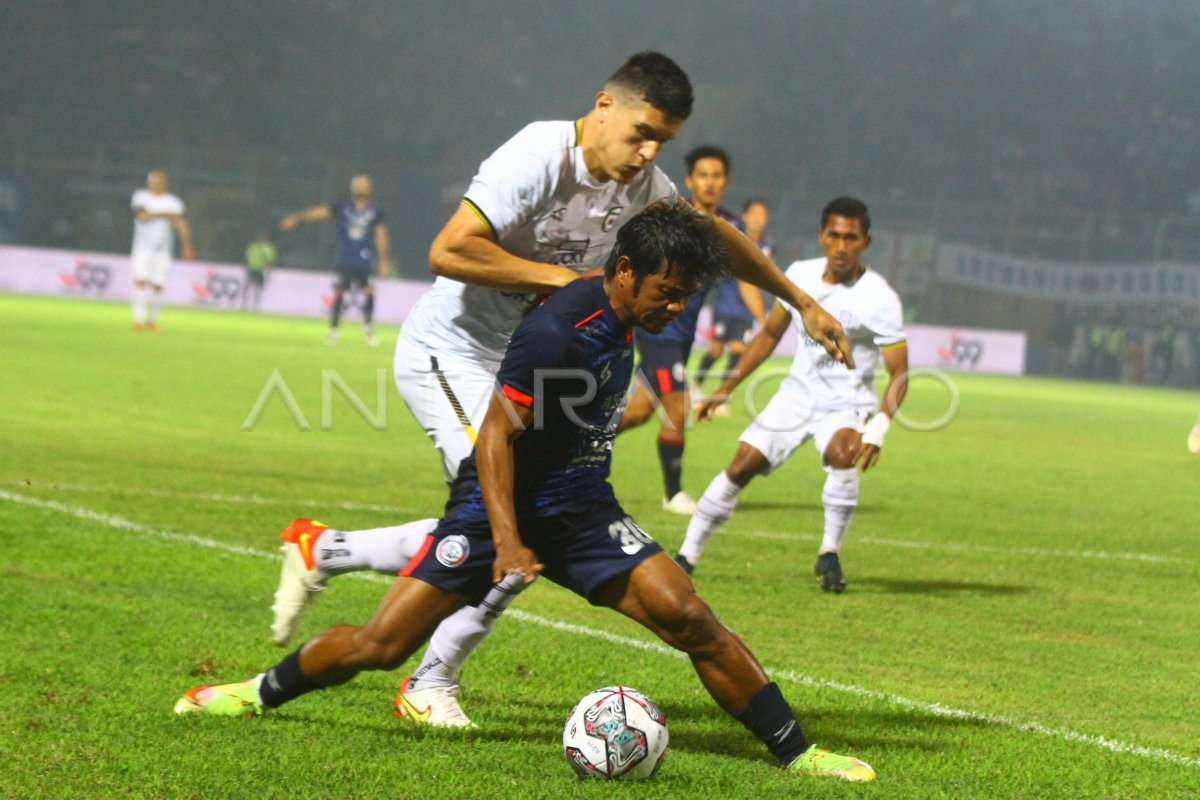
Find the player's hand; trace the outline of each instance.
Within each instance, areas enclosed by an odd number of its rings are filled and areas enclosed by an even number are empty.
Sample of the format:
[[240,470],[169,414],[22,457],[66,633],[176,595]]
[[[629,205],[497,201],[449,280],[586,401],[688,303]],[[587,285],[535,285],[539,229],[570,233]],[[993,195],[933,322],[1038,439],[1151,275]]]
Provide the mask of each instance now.
[[297,221],[294,215],[288,215],[281,220],[279,226],[282,231],[292,231],[297,225]]
[[532,582],[544,569],[544,565],[539,560],[535,552],[525,546],[521,545],[510,548],[497,548],[496,556],[493,563],[493,583],[500,583],[508,575],[516,573],[524,574],[526,583]]
[[392,268],[389,260],[385,259],[381,259],[379,263],[379,278],[389,278],[392,274]]
[[864,472],[873,467],[877,464],[881,453],[881,448],[875,445],[869,444],[860,444],[860,447],[855,457],[853,464],[859,467],[860,470]]
[[195,260],[195,255],[194,248],[191,246],[181,246],[181,250],[180,255],[182,260]]
[[718,392],[706,398],[697,405],[695,412],[695,418],[697,422],[702,422],[710,420],[718,407],[728,402],[729,396]]
[[815,302],[813,302],[800,311],[805,329],[812,338],[824,347],[828,354],[851,369],[855,368],[850,344],[842,326],[838,321]]

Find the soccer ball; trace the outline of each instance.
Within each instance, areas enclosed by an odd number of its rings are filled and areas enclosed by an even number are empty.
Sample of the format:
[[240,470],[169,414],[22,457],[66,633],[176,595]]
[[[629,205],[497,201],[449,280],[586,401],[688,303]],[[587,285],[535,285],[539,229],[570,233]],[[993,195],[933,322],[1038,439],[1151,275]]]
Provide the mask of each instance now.
[[580,776],[608,779],[626,778],[643,779],[652,777],[658,770],[664,758],[668,742],[668,733],[665,716],[656,704],[644,694],[625,686],[612,686],[593,691],[581,699],[572,711],[564,727],[563,744],[568,762]]

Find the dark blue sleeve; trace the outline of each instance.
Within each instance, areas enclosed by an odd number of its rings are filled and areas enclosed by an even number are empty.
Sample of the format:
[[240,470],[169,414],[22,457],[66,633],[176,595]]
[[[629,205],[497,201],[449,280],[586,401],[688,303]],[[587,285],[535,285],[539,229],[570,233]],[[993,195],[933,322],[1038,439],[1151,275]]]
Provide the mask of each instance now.
[[540,370],[567,368],[570,343],[573,332],[561,319],[543,307],[539,307],[529,314],[514,333],[497,374],[497,389],[514,402],[526,407],[532,407],[536,381],[536,374]]

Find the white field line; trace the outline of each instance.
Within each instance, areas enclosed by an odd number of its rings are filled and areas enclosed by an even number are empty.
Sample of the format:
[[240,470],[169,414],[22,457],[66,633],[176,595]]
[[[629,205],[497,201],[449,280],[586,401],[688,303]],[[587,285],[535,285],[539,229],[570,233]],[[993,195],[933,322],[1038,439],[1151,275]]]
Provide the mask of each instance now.
[[[1139,746],[1112,739],[1005,717],[955,708],[843,683],[812,678],[794,671],[764,667],[774,677],[807,687],[820,688],[906,708],[932,716],[967,720],[1092,746],[1119,754],[1134,755],[1187,767],[1200,768],[1200,759],[1180,755],[1164,749]],[[225,552],[274,560],[278,558],[278,553],[220,542],[209,538],[152,527],[116,516],[60,503],[13,493],[0,489],[0,500],[54,511],[114,528]],[[684,654],[656,642],[649,642],[583,626],[542,617],[516,609],[509,609],[507,616],[524,622],[662,655],[683,658]],[[372,573],[351,573],[351,577],[389,585],[393,579]]]
[[25,488],[70,492],[157,498],[175,500],[179,499],[239,505],[282,506],[345,510],[358,510],[388,513],[409,514],[418,513],[413,509],[408,507],[335,501],[331,502],[302,498],[293,499],[264,497],[257,495],[230,495],[215,493],[199,493],[158,490],[109,488],[60,483],[39,483],[31,485],[21,481],[13,481],[10,485]]
[[[233,495],[156,490],[108,488],[59,483],[38,484],[32,487],[22,481],[14,481],[13,486],[56,491],[190,500],[238,505],[284,506],[331,510],[349,510],[404,514],[420,514],[420,510],[408,507],[348,502],[326,501],[302,498],[292,499],[263,497],[256,495]],[[854,536],[854,543],[878,546],[969,553],[990,553],[1059,558],[1074,558],[1152,563],[1190,564],[1190,560],[1177,557],[1125,552],[1062,550],[1025,547],[1003,547],[966,543],[913,541]],[[723,530],[721,534],[780,541],[820,542],[822,537],[816,535],[740,529],[735,526]],[[428,513],[439,513],[440,507]]]

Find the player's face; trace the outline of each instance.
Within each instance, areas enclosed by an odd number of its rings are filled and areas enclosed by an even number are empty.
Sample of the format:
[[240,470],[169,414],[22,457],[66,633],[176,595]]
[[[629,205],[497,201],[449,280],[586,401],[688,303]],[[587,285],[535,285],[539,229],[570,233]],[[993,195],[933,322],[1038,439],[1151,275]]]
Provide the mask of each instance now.
[[668,275],[661,271],[643,279],[635,294],[631,292],[630,305],[634,325],[641,327],[652,333],[660,332],[682,313],[697,287],[692,283],[684,281],[680,276],[680,270],[674,270]]
[[684,180],[691,194],[695,206],[706,213],[711,214],[715,212],[728,185],[728,176],[723,162],[718,158],[709,158],[697,159],[691,173]]
[[759,203],[754,203],[743,213],[743,222],[746,233],[753,239],[759,239],[767,226],[769,221],[769,211],[766,205]]
[[861,219],[832,215],[823,229],[818,234],[827,262],[825,277],[836,282],[844,282],[856,278],[861,269],[861,254],[870,245],[870,237],[862,231]]
[[166,173],[161,171],[150,172],[147,178],[147,187],[152,193],[160,194],[166,191],[168,187],[168,179]]
[[601,92],[597,101],[601,129],[597,139],[597,153],[602,171],[609,179],[623,184],[631,182],[653,162],[665,144],[676,137],[684,123],[640,99]]
[[363,198],[370,197],[372,190],[372,186],[371,177],[364,175],[360,175],[352,178],[351,185],[351,194],[356,198]]

